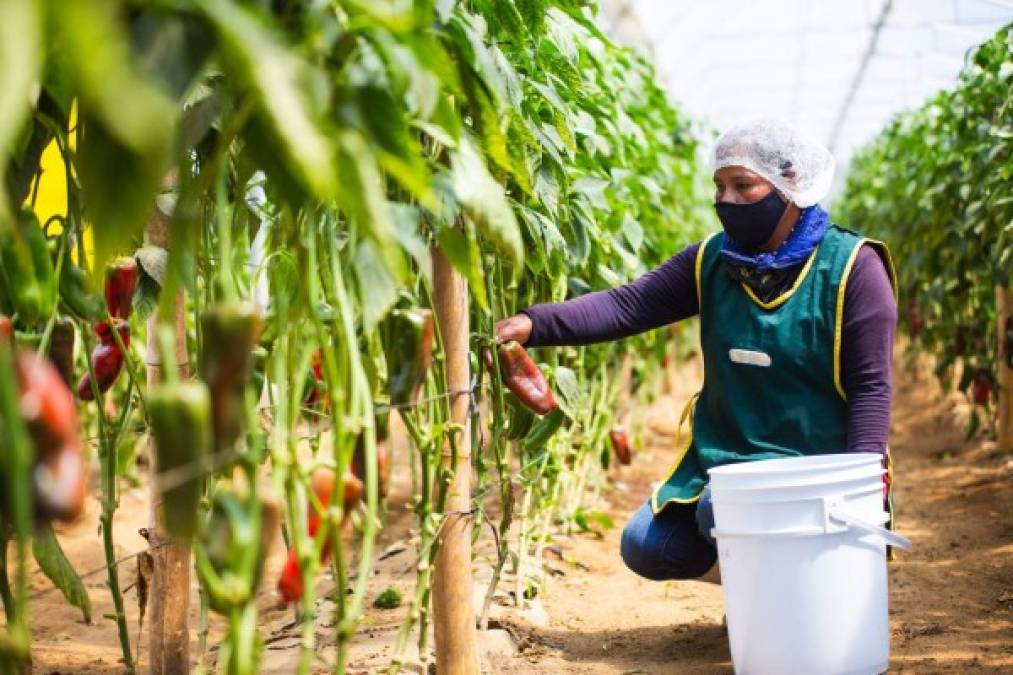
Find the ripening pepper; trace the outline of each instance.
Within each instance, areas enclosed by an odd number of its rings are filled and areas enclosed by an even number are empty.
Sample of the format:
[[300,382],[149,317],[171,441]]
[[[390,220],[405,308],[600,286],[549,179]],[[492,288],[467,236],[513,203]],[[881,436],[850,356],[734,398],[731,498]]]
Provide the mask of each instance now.
[[65,260],[61,272],[59,283],[59,293],[65,307],[73,314],[82,319],[92,322],[98,322],[104,315],[104,310],[102,298],[91,290],[91,284],[88,274],[78,267],[72,264],[69,260]]
[[13,324],[9,316],[0,314],[0,339],[7,343],[9,347],[13,342],[14,329]]
[[58,371],[61,377],[69,388],[73,383],[74,349],[76,335],[73,322],[65,318],[59,318],[54,324],[51,337],[48,356]]
[[[293,548],[288,551],[288,556],[278,582],[278,590],[284,603],[298,602],[302,597],[304,588],[297,551]],[[335,472],[329,468],[323,467],[316,470],[311,478],[311,490],[323,507],[327,508],[331,502],[335,485]],[[346,471],[343,481],[343,524],[362,497],[364,489],[363,483],[350,472]],[[315,536],[319,530],[323,513],[311,503],[307,520],[308,532],[311,537]],[[326,561],[330,554],[330,545],[326,540],[321,553],[321,562]]]
[[121,258],[106,267],[104,291],[106,306],[110,315],[115,318],[128,319],[131,312],[133,296],[136,289],[139,275],[139,269],[136,261],[132,258]]
[[35,493],[36,516],[40,519],[72,520],[82,513],[86,491],[86,471],[84,454],[73,396],[54,366],[47,360],[30,351],[22,351],[16,357],[16,367],[20,393],[20,408],[35,449],[35,468],[32,473]]
[[386,323],[384,344],[388,373],[388,390],[391,403],[395,405],[405,404],[413,400],[419,387],[423,384],[432,360],[434,330],[432,310],[421,308],[393,310]]
[[3,276],[9,299],[20,320],[28,324],[40,322],[49,316],[56,301],[56,284],[53,266],[46,241],[35,214],[29,210],[23,210],[19,216],[17,228],[5,228],[0,231],[0,272]]
[[980,371],[974,375],[971,386],[972,394],[972,398],[975,405],[984,406],[988,404],[991,398],[992,386],[992,379],[989,373],[984,371]]
[[303,401],[304,405],[311,407],[323,402],[323,408],[326,410],[329,404],[326,394],[326,384],[323,372],[323,357],[321,352],[318,348],[313,354],[311,358],[310,369],[304,385],[304,393]]
[[[517,396],[519,400],[539,415],[544,415],[558,407],[553,394],[545,377],[521,345],[515,341],[509,341],[497,345],[498,357],[502,380],[509,390]],[[492,353],[486,350],[484,355],[487,366],[491,369],[493,365]]]
[[[123,368],[125,358],[112,333],[112,329],[107,322],[100,322],[93,327],[101,342],[93,350],[91,356],[91,363],[95,374],[99,392],[104,393],[110,389],[119,376]],[[84,401],[90,401],[94,399],[94,394],[90,372],[85,372],[79,380],[77,387],[77,396]],[[125,347],[129,347],[130,341],[129,325],[123,321],[117,321],[116,328]]]
[[[187,541],[193,538],[199,525],[199,506],[204,488],[203,473],[198,470],[210,452],[211,439],[210,396],[205,384],[197,381],[160,384],[148,397],[147,404],[151,434],[154,444],[159,486],[163,499],[162,507],[166,515],[164,520],[167,531],[176,538]],[[184,466],[196,468],[188,475],[174,474],[173,470]],[[168,483],[161,484],[165,476],[169,476]]]
[[249,381],[254,361],[252,353],[263,328],[263,319],[259,310],[253,303],[237,302],[216,305],[204,312],[201,318],[202,338],[202,350],[200,356],[200,374],[208,386],[211,395],[213,436],[215,453],[231,448],[242,433],[244,413],[244,391]]
[[617,459],[621,465],[627,465],[631,464],[632,458],[632,454],[627,431],[621,426],[615,426],[609,433],[610,442]]
[[[390,466],[389,455],[386,440],[380,438],[377,433],[376,446],[379,495],[384,498],[388,493]],[[361,433],[357,440],[351,464],[351,472],[365,484],[366,478],[366,457],[365,436]]]

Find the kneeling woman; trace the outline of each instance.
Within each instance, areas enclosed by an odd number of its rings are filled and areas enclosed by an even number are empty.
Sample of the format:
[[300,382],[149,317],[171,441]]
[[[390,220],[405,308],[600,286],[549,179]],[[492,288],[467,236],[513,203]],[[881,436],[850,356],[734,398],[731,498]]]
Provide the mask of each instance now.
[[697,578],[708,572],[716,560],[707,470],[722,464],[802,455],[850,452],[886,452],[891,400],[891,361],[896,319],[896,300],[892,266],[886,247],[833,224],[818,202],[830,189],[835,161],[826,149],[779,122],[759,121],[731,129],[719,138],[714,153],[715,210],[724,230],[681,251],[631,284],[554,304],[535,305],[497,324],[497,338],[535,346],[578,345],[618,339],[698,315],[705,373],[703,387],[692,403],[692,428],[685,446],[649,500],[635,513],[622,534],[622,557],[632,571],[653,580]]

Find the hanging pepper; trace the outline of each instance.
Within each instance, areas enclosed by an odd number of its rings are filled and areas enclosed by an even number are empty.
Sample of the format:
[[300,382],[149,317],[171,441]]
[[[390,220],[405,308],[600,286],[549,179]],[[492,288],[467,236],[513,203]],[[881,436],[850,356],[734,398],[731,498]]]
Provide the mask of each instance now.
[[22,351],[15,358],[20,394],[20,407],[35,449],[35,468],[32,474],[35,492],[36,516],[41,519],[73,520],[83,511],[86,491],[86,478],[85,461],[74,401],[70,391],[53,365],[47,360],[30,351]]
[[[379,486],[379,495],[384,498],[388,493],[390,466],[389,454],[387,448],[387,440],[389,433],[389,417],[390,409],[388,405],[383,403],[374,403],[375,432]],[[366,451],[364,434],[360,434],[357,439],[356,445],[351,464],[351,472],[364,483],[366,479],[365,465]]]
[[[553,393],[545,377],[521,345],[515,341],[508,341],[497,345],[498,357],[502,380],[509,390],[537,414],[544,415],[557,407]],[[494,367],[490,350],[484,350],[485,361],[490,370]]]
[[979,371],[972,377],[972,397],[975,405],[984,406],[988,404],[991,398],[993,384],[991,375],[986,371]]
[[[110,325],[106,322],[99,322],[93,327],[101,342],[93,350],[91,356],[91,362],[97,381],[99,392],[104,393],[110,389],[122,371],[125,358],[114,337]],[[90,372],[85,372],[77,383],[77,396],[84,401],[91,401],[94,397]],[[116,328],[125,347],[129,347],[130,341],[129,325],[125,321],[117,320]]]
[[171,535],[185,541],[192,539],[197,530],[199,522],[199,506],[204,488],[202,465],[210,451],[211,438],[210,397],[206,385],[197,381],[161,384],[148,396],[147,405],[151,434],[154,443],[159,489],[162,494],[166,529]]
[[509,440],[516,440],[524,437],[531,428],[535,418],[533,411],[529,408],[521,403],[515,395],[509,394],[506,396],[508,406],[511,412],[510,419],[510,423],[506,431],[506,438]]
[[[278,590],[284,603],[296,602],[301,599],[304,591],[300,565],[296,550],[293,548],[288,551],[288,556],[278,582]],[[311,490],[325,510],[331,502],[335,485],[335,472],[329,468],[323,467],[316,470],[311,478]],[[357,503],[361,500],[364,490],[363,484],[352,472],[346,471],[343,482],[343,509],[342,526]],[[314,537],[320,529],[323,512],[310,503],[307,523],[309,536]],[[325,562],[330,556],[329,540],[324,542],[321,554],[321,562]]]
[[557,408],[547,414],[530,428],[530,430],[523,440],[522,445],[525,451],[532,451],[544,446],[560,427],[565,419],[565,415],[561,409]]
[[13,342],[14,329],[13,324],[9,316],[0,314],[0,339],[6,342],[10,346]]
[[[278,528],[280,508],[274,500],[262,497],[254,504],[250,496],[229,485],[220,485],[216,488],[207,518],[203,526],[197,551],[198,559],[197,570],[208,593],[211,609],[225,615],[237,606],[255,597],[262,577],[264,561],[268,558],[273,540]],[[223,585],[219,581],[228,574],[241,579],[246,583]],[[260,517],[259,527],[253,528],[252,509],[258,509]],[[204,566],[202,558],[206,559],[210,569]]]
[[610,442],[617,459],[621,465],[630,465],[632,460],[632,453],[627,432],[624,427],[616,425],[609,433]]
[[73,322],[65,318],[59,318],[54,324],[52,331],[48,356],[58,371],[61,377],[68,387],[73,384],[74,349],[76,336]]
[[219,452],[231,448],[241,435],[243,426],[244,392],[249,380],[253,365],[252,351],[263,328],[262,314],[253,303],[237,302],[216,305],[202,314],[201,321],[203,343],[200,358],[200,372],[210,391],[211,399],[214,451]]
[[10,301],[20,320],[30,324],[44,320],[51,313],[56,300],[56,285],[53,266],[44,235],[33,211],[25,209],[20,213],[17,227],[0,229],[0,273],[3,277]]
[[434,331],[432,310],[421,308],[393,310],[385,325],[385,352],[388,371],[388,390],[391,403],[395,405],[405,404],[413,400],[419,387],[423,384],[432,359]]
[[317,349],[311,357],[311,367],[304,386],[304,394],[303,401],[304,405],[311,407],[323,402],[323,406],[326,411],[329,404],[326,393],[326,385],[323,370],[323,358],[321,350]]
[[69,260],[65,260],[61,272],[59,283],[59,293],[64,305],[71,313],[80,318],[92,322],[99,321],[104,315],[102,298],[91,291],[91,284],[88,275],[80,268],[72,264]]
[[113,318],[128,319],[131,312],[133,296],[136,288],[139,275],[138,266],[136,260],[132,258],[121,258],[115,261],[106,268],[104,294],[107,310]]
[[[377,437],[376,446],[379,495],[384,498],[388,493],[390,465],[386,441]],[[363,434],[357,438],[356,446],[351,465],[351,472],[364,483],[366,479],[366,468],[365,463],[366,455],[365,438]]]

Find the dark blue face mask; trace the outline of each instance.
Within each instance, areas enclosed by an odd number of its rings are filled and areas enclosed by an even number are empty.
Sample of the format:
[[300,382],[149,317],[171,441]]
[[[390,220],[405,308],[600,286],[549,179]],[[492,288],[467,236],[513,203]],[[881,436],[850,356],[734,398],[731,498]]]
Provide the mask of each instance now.
[[767,196],[754,203],[736,204],[725,202],[715,202],[715,209],[725,231],[742,249],[751,252],[756,251],[771,238],[788,205],[779,195],[776,190],[772,190]]

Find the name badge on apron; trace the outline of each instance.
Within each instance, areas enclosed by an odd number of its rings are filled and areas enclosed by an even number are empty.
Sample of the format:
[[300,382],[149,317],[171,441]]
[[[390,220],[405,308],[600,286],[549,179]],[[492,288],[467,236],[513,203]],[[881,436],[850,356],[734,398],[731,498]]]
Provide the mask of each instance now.
[[771,356],[763,352],[743,349],[734,348],[729,350],[729,357],[732,362],[737,363],[762,367],[770,367],[772,364]]

